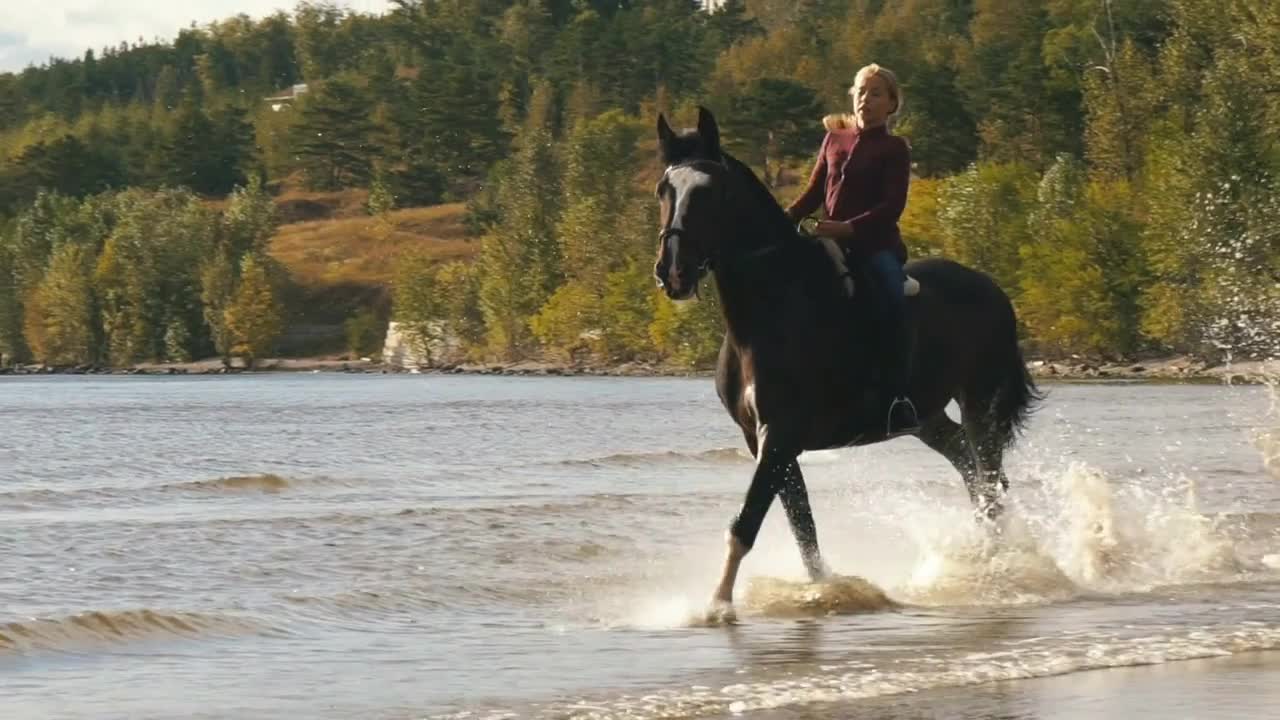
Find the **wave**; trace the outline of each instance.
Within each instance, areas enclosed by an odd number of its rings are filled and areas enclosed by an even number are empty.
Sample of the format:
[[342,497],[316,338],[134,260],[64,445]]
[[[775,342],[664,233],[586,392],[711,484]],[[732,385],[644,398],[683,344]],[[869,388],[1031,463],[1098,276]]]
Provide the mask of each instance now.
[[1051,638],[1020,645],[1013,649],[944,658],[931,657],[897,658],[881,666],[868,658],[824,665],[821,670],[779,679],[717,685],[692,685],[621,696],[585,698],[524,708],[486,708],[433,716],[432,720],[493,720],[516,717],[597,720],[623,717],[637,720],[739,716],[757,712],[886,697],[943,688],[1049,677],[1100,669],[1131,667],[1224,656],[1253,651],[1280,649],[1280,629],[1244,623],[1227,626],[1188,627],[1179,633],[1117,639],[1095,638],[1067,645],[1055,644]]
[[387,621],[402,623],[406,616],[418,613],[445,610],[458,614],[492,615],[494,606],[507,605],[527,606],[541,602],[552,602],[568,593],[579,591],[591,581],[579,578],[561,581],[548,580],[533,584],[469,581],[460,577],[437,576],[427,585],[416,587],[406,583],[387,583],[368,588],[339,592],[329,595],[280,594],[280,599],[287,603],[298,617],[309,621],[340,619],[360,625],[377,625]]
[[230,616],[185,612],[175,612],[147,609],[130,610],[94,610],[68,616],[13,621],[0,624],[0,653],[15,653],[22,654],[39,651],[72,651],[153,639],[178,638],[186,639],[217,636],[235,636],[262,633],[265,629],[250,621]]
[[342,480],[327,478],[293,479],[270,473],[227,476],[208,479],[158,483],[136,486],[106,486],[79,488],[67,490],[43,489],[14,490],[0,493],[0,500],[12,509],[31,510],[111,503],[130,500],[137,501],[153,495],[187,494],[205,496],[216,494],[252,493],[275,494],[300,487],[345,484]]
[[618,453],[595,458],[566,460],[558,463],[571,466],[632,467],[672,463],[737,464],[754,462],[751,456],[745,449],[729,448],[721,448],[697,452],[686,452],[668,451],[637,453]]
[[209,480],[205,480],[168,484],[157,486],[150,488],[162,491],[180,491],[189,490],[215,492],[230,491],[234,492],[245,491],[258,491],[272,493],[280,492],[293,486],[293,482],[279,475],[267,473],[263,474],[225,477]]

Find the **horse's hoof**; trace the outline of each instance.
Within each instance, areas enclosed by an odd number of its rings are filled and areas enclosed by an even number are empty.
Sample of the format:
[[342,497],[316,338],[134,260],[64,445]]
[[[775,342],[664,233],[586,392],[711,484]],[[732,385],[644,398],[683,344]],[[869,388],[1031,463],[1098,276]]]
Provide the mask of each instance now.
[[830,568],[824,563],[814,566],[808,566],[807,571],[811,583],[817,584],[822,583],[828,580],[833,576]]
[[705,618],[706,625],[711,627],[729,625],[737,624],[737,617],[735,609],[731,602],[727,602],[720,600],[713,600],[707,610]]

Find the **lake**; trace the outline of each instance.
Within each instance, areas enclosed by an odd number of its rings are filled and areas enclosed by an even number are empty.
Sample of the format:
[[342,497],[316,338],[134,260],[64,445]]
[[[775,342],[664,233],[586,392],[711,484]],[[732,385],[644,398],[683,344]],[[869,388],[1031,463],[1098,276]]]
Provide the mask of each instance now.
[[721,564],[725,530],[746,489],[753,465],[707,379],[305,374],[262,374],[225,377],[15,377],[0,379],[0,685],[5,718],[557,718],[848,717],[862,707],[886,717],[929,716],[932,701],[987,717],[997,688],[1028,680],[1006,717],[1048,717],[1088,698],[1043,679],[1107,668],[1210,667],[1207,671],[1111,686],[1158,688],[1124,710],[1123,717],[1168,717],[1168,693],[1198,687],[1186,677],[1212,677],[1206,707],[1275,707],[1280,701],[1272,659],[1245,676],[1270,679],[1261,698],[1233,673],[1280,647],[1280,416],[1269,388],[1146,384],[1054,384],[1008,461],[1011,488],[1005,532],[995,539],[974,523],[963,484],[949,465],[914,439],[802,456],[826,560],[843,579],[810,588],[780,507],[775,505],[739,580],[737,625],[709,628],[701,620]]

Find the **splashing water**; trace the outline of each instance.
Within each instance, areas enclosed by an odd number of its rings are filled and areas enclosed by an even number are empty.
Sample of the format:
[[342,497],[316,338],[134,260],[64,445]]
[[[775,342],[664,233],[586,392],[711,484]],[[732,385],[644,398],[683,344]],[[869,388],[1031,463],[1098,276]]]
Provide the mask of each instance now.
[[1118,481],[1096,468],[1077,462],[1058,473],[1039,478],[1040,496],[1013,503],[997,528],[974,522],[969,513],[904,512],[899,517],[928,517],[931,521],[908,529],[918,551],[908,579],[892,592],[906,602],[932,606],[1005,605],[1059,601],[1087,592],[1143,592],[1164,585],[1231,579],[1262,564],[1239,557],[1229,520],[1199,512],[1194,483],[1182,476],[1170,478],[1163,487],[1153,490],[1148,485]]
[[[1065,601],[1087,593],[1140,593],[1167,586],[1243,579],[1245,574],[1280,565],[1280,555],[1246,558],[1236,534],[1239,516],[1201,512],[1195,483],[1186,476],[1119,478],[1081,461],[1062,468],[1018,473],[1006,514],[997,525],[976,521],[970,507],[947,500],[907,494],[877,499],[877,518],[854,522],[853,535],[834,533],[827,549],[855,548],[851,558],[834,562],[836,569],[865,576],[836,575],[824,583],[810,583],[792,575],[795,549],[785,538],[759,544],[741,578],[737,620],[811,617],[881,611],[907,605],[934,607],[1015,606]],[[616,619],[605,624],[647,628],[701,627],[725,623],[710,616],[703,592],[707,577],[714,577],[717,551],[690,553],[665,575],[666,590],[633,587],[607,590],[614,608],[600,611]],[[903,553],[884,560],[888,567],[869,567],[863,549],[883,540],[889,530],[906,534]]]
[[1264,466],[1273,477],[1280,480],[1280,429],[1266,431],[1259,431],[1256,436],[1255,443],[1261,452]]
[[756,577],[749,581],[744,603],[748,611],[770,617],[807,617],[871,612],[896,608],[898,606],[880,588],[863,578],[836,575],[819,582],[799,582],[767,577]]
[[1266,380],[1270,402],[1262,427],[1254,432],[1254,443],[1260,452],[1262,457],[1263,466],[1272,477],[1280,480],[1280,372],[1268,376]]

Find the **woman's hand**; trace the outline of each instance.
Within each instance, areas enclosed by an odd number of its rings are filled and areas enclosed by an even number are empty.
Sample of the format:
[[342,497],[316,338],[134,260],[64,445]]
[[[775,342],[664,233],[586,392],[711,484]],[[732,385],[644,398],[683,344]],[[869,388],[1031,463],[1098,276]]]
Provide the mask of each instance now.
[[853,235],[852,229],[849,224],[842,222],[825,220],[818,222],[814,230],[814,234],[820,237],[825,237],[839,240],[851,238]]

